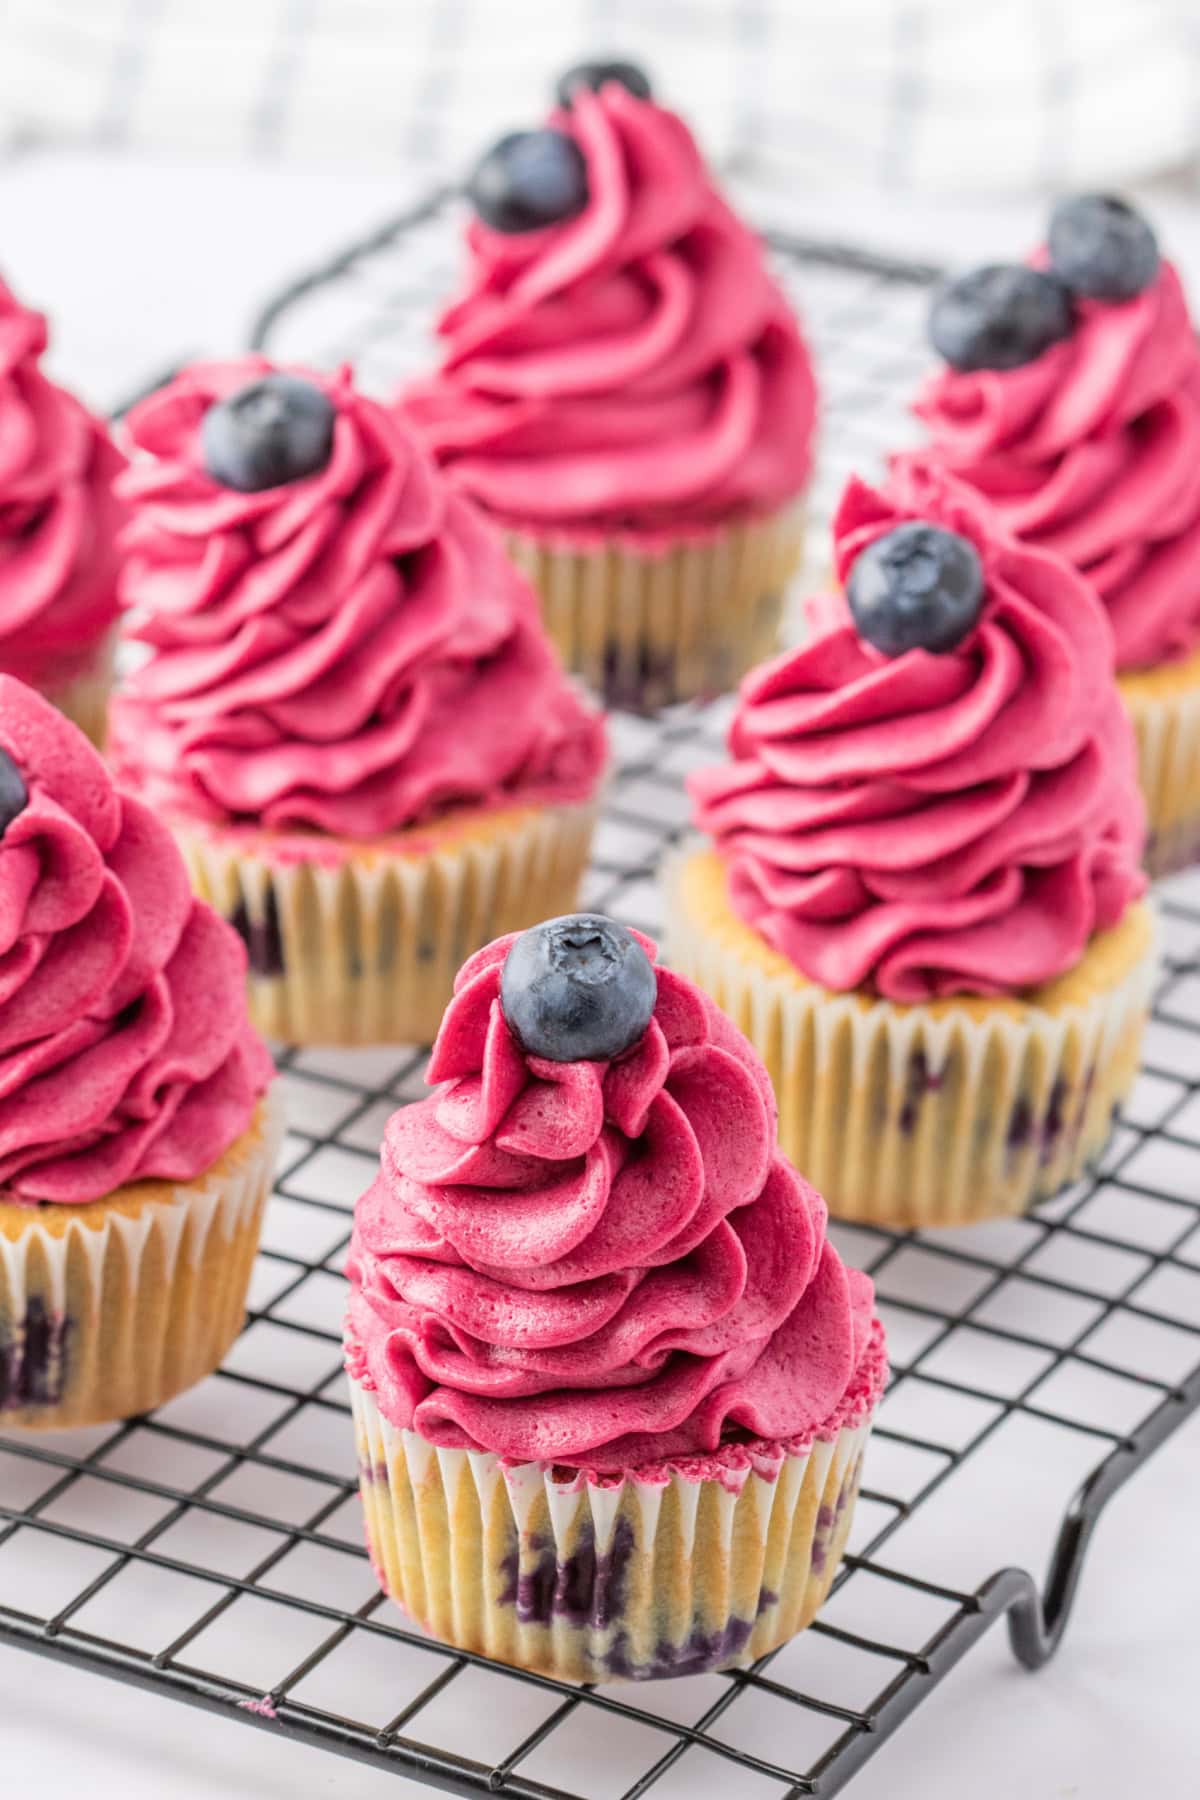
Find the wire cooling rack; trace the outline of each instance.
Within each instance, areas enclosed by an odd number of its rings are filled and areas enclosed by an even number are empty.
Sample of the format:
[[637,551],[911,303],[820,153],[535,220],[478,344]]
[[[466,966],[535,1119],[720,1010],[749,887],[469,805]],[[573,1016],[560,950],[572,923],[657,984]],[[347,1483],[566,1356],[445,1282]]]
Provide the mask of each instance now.
[[[243,1333],[218,1374],[152,1415],[111,1428],[36,1438],[0,1432],[0,1639],[463,1794],[502,1794],[529,1800],[678,1800],[835,1794],[995,1622],[1006,1615],[1016,1656],[1034,1668],[1054,1650],[1067,1619],[1091,1532],[1107,1500],[1200,1402],[1200,870],[1161,887],[1167,957],[1139,1082],[1097,1171],[1029,1216],[940,1234],[835,1227],[841,1251],[874,1273],[895,1369],[872,1441],[847,1564],[819,1620],[801,1637],[747,1672],[586,1691],[497,1665],[428,1640],[380,1595],[363,1548],[339,1331],[351,1206],[372,1177],[385,1116],[423,1092],[423,1052],[402,1047],[355,1053],[280,1051],[291,1121]],[[850,466],[867,471],[904,435],[903,401],[924,361],[919,329],[934,271],[775,235],[780,272],[802,308],[822,364],[826,432],[815,503],[820,521]],[[281,296],[256,334],[274,353],[322,363],[352,357],[366,383],[385,389],[423,356],[428,315],[455,275],[453,208],[437,199]],[[683,774],[720,753],[729,703],[613,722],[617,768],[587,884],[585,902],[653,932],[661,926],[654,868],[684,828]]]

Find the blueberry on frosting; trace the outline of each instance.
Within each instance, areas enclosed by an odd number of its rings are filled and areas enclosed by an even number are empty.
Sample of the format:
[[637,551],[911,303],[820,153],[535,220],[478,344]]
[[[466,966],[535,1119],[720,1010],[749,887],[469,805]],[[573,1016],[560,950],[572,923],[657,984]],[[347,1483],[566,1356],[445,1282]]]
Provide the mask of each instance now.
[[1054,274],[1077,295],[1097,299],[1120,302],[1134,297],[1153,283],[1159,268],[1159,252],[1153,229],[1135,209],[1116,196],[1089,194],[1065,199],[1054,208],[1047,237],[1050,260]]
[[24,809],[29,799],[25,783],[15,762],[7,752],[0,748],[0,838],[8,826]]
[[636,64],[626,59],[585,61],[571,67],[560,78],[556,87],[556,98],[561,106],[570,107],[573,94],[580,86],[596,91],[608,83],[616,82],[638,99],[647,100],[651,98],[652,91],[650,82],[644,71]]
[[500,1001],[506,1021],[525,1053],[558,1062],[611,1059],[638,1042],[649,1024],[657,996],[657,979],[650,959],[631,932],[603,916],[577,913],[547,921],[522,933],[513,943],[503,966]]
[[587,168],[581,152],[571,136],[551,127],[509,134],[498,141],[481,159],[467,183],[467,195],[480,219],[493,229],[506,234],[519,234],[566,221],[582,211],[588,200]]
[[846,592],[857,633],[887,657],[896,657],[916,648],[941,655],[954,649],[978,623],[986,595],[981,559],[970,542],[956,533],[918,521],[907,521],[878,538],[860,553],[849,572]]
[[214,480],[239,492],[256,492],[301,480],[319,472],[328,464],[332,451],[335,411],[327,395],[313,381],[275,372],[262,377],[208,409],[201,423],[201,444],[205,468]]
[[957,371],[1009,370],[1032,362],[1054,343],[1071,335],[1075,321],[1071,295],[1058,277],[1017,263],[982,266],[944,284],[934,299],[929,321],[929,336],[934,349]]

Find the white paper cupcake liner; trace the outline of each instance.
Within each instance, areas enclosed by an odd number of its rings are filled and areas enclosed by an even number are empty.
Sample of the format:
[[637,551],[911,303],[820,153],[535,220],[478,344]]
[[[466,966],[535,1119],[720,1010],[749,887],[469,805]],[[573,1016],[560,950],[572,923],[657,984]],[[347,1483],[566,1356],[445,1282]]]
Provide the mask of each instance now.
[[803,545],[803,505],[798,502],[772,516],[733,524],[709,537],[650,551],[620,538],[592,547],[559,538],[509,531],[505,537],[511,558],[527,573],[540,596],[544,625],[566,667],[579,675],[610,707],[646,711],[731,690],[749,668],[775,654],[786,588],[800,564]]
[[573,910],[590,849],[596,806],[591,802],[471,815],[361,845],[333,842],[329,859],[287,860],[274,852],[269,833],[250,838],[175,826],[196,892],[239,929],[249,950],[248,996],[251,1019],[262,1033],[289,1043],[347,1045],[432,1042],[453,989],[454,976],[467,957],[497,936]]
[[1145,904],[1135,905],[1114,930],[1096,935],[1077,968],[1058,982],[1012,999],[941,1001],[903,1006],[859,992],[835,993],[812,984],[731,911],[723,867],[714,853],[704,851],[677,856],[666,868],[668,948],[672,965],[702,987],[745,1033],[767,1066],[779,1102],[779,1145],[840,1217],[898,1226],[952,1225],[1023,1210],[1076,1178],[1109,1138],[1114,1110],[1136,1080],[1142,1036],[1158,964],[1155,916]]
[[436,1449],[416,1433],[391,1427],[370,1392],[350,1381],[369,1548],[382,1587],[420,1624],[452,1644],[561,1678],[584,1681],[660,1678],[749,1664],[808,1625],[829,1591],[842,1557],[853,1513],[870,1419],[843,1426],[832,1439],[776,1459],[772,1478],[748,1468],[725,1480],[688,1478],[685,1465],[653,1480],[633,1476],[602,1485],[545,1464],[506,1465],[492,1454]]
[[1132,720],[1138,745],[1139,780],[1147,812],[1147,843],[1145,865],[1152,875],[1163,876],[1200,860],[1200,651],[1191,657],[1118,676],[1118,685]]
[[64,1428],[124,1418],[156,1407],[215,1368],[242,1326],[249,1279],[282,1131],[282,1097],[274,1090],[259,1106],[252,1124],[208,1172],[188,1183],[149,1181],[128,1184],[105,1199],[79,1206],[48,1204],[31,1207],[0,1201],[0,1427]]

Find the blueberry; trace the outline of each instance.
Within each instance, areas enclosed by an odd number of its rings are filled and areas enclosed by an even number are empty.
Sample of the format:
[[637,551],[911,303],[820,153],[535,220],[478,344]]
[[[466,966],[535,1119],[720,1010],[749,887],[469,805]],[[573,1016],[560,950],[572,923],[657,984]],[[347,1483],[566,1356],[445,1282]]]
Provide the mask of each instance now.
[[1049,226],[1048,243],[1051,265],[1057,277],[1079,296],[1114,301],[1126,301],[1145,290],[1154,280],[1159,267],[1159,252],[1153,229],[1136,210],[1115,196],[1091,194],[1065,199],[1054,208]]
[[623,927],[597,914],[575,914],[547,921],[521,934],[510,949],[502,971],[501,1002],[508,1025],[526,1053],[561,1062],[614,1058],[639,1040],[649,1024],[658,993],[654,967],[635,937]]
[[1056,342],[1069,336],[1075,323],[1070,293],[1055,276],[1019,264],[982,266],[945,284],[935,297],[929,319],[929,336],[934,349],[954,368],[962,372],[1012,369],[1032,362]]
[[335,410],[327,395],[311,381],[297,376],[275,373],[260,378],[208,409],[201,424],[201,442],[205,467],[211,478],[239,492],[255,492],[297,481],[316,474],[328,464],[332,450]]
[[985,600],[985,583],[979,555],[967,539],[937,526],[916,521],[903,523],[870,544],[853,563],[847,584],[847,598],[858,634],[889,658],[916,648],[940,655],[954,649],[978,622]]
[[637,99],[648,100],[652,95],[651,85],[644,71],[635,63],[625,60],[596,60],[582,62],[573,66],[562,75],[556,86],[556,99],[563,108],[570,108],[574,91],[580,87],[585,87],[595,92],[607,83],[616,81]]
[[508,134],[497,142],[478,163],[467,185],[468,198],[485,224],[502,233],[517,234],[564,222],[579,213],[588,202],[587,168],[580,149],[569,134],[550,128]]
[[15,762],[7,752],[0,748],[0,838],[8,826],[24,809],[29,799],[25,783]]

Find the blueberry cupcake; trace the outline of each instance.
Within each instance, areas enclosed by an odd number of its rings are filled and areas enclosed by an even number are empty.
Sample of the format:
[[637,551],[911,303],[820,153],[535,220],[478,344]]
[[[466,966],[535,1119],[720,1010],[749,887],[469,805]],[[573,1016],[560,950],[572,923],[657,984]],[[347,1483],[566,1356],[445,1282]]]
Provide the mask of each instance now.
[[251,1014],[262,1030],[292,1042],[354,1044],[432,1039],[461,959],[495,934],[572,903],[587,857],[605,746],[602,718],[569,685],[539,624],[536,598],[476,509],[448,486],[396,417],[356,392],[347,370],[328,376],[281,373],[261,358],[192,367],[132,411],[127,427],[135,458],[120,485],[132,516],[123,540],[121,599],[130,612],[130,634],[149,650],[112,707],[111,756],[121,779],[175,829],[198,892],[235,924],[249,945]]
[[1120,690],[1135,725],[1148,819],[1147,863],[1153,873],[1166,873],[1200,854],[1200,354],[1179,273],[1159,252],[1149,223],[1119,199],[1092,195],[1065,200],[1051,216],[1046,245],[1027,265],[999,265],[973,271],[942,290],[931,313],[931,338],[947,366],[927,383],[915,406],[929,431],[928,457],[988,497],[1006,526],[1028,542],[1067,558],[1100,592],[1112,626]]
[[643,74],[628,64],[594,64],[572,71],[560,85],[559,105],[544,128],[508,135],[486,154],[471,179],[466,288],[440,318],[441,366],[401,399],[453,483],[497,519],[538,589],[548,630],[566,662],[615,706],[644,709],[722,691],[775,646],[784,589],[800,558],[800,498],[810,472],[816,391],[809,355],[789,305],[769,273],[759,238],[730,211],[681,118],[655,101]]
[[214,1369],[239,1329],[280,1130],[269,1055],[246,1019],[244,950],[232,929],[192,896],[183,862],[167,830],[139,800],[117,792],[101,760],[80,732],[35,692],[0,675],[0,917],[4,948],[0,1003],[0,1425],[60,1428],[118,1419],[151,1409]]
[[836,566],[846,594],[829,598],[813,639],[746,678],[730,734],[730,763],[692,777],[696,822],[715,842],[678,858],[668,871],[671,961],[727,1010],[764,1058],[779,1095],[782,1149],[811,1175],[837,1215],[897,1225],[951,1224],[1022,1210],[1076,1176],[1106,1141],[1114,1109],[1133,1083],[1155,966],[1155,931],[1139,866],[1144,831],[1132,732],[1113,683],[1111,630],[1095,593],[1064,561],[1009,538],[968,490],[926,471],[903,469],[882,494],[852,481],[835,520]]
[[104,428],[74,397],[48,380],[39,365],[48,340],[45,317],[23,307],[0,281],[0,670],[40,690],[96,742],[101,741],[112,674],[114,630],[118,614],[116,537],[121,515],[111,487],[123,461]]
[[351,1255],[347,1355],[369,1544],[382,1585],[420,1623],[457,1646],[569,1680],[662,1677],[748,1664],[808,1624],[830,1588],[846,1543],[868,1429],[887,1373],[870,1280],[844,1267],[825,1234],[825,1204],[777,1149],[775,1103],[764,1068],[739,1031],[687,980],[655,966],[653,943],[594,915],[573,915],[493,943],[463,966],[429,1066],[436,1093],[391,1117],[378,1178],[357,1206]]

